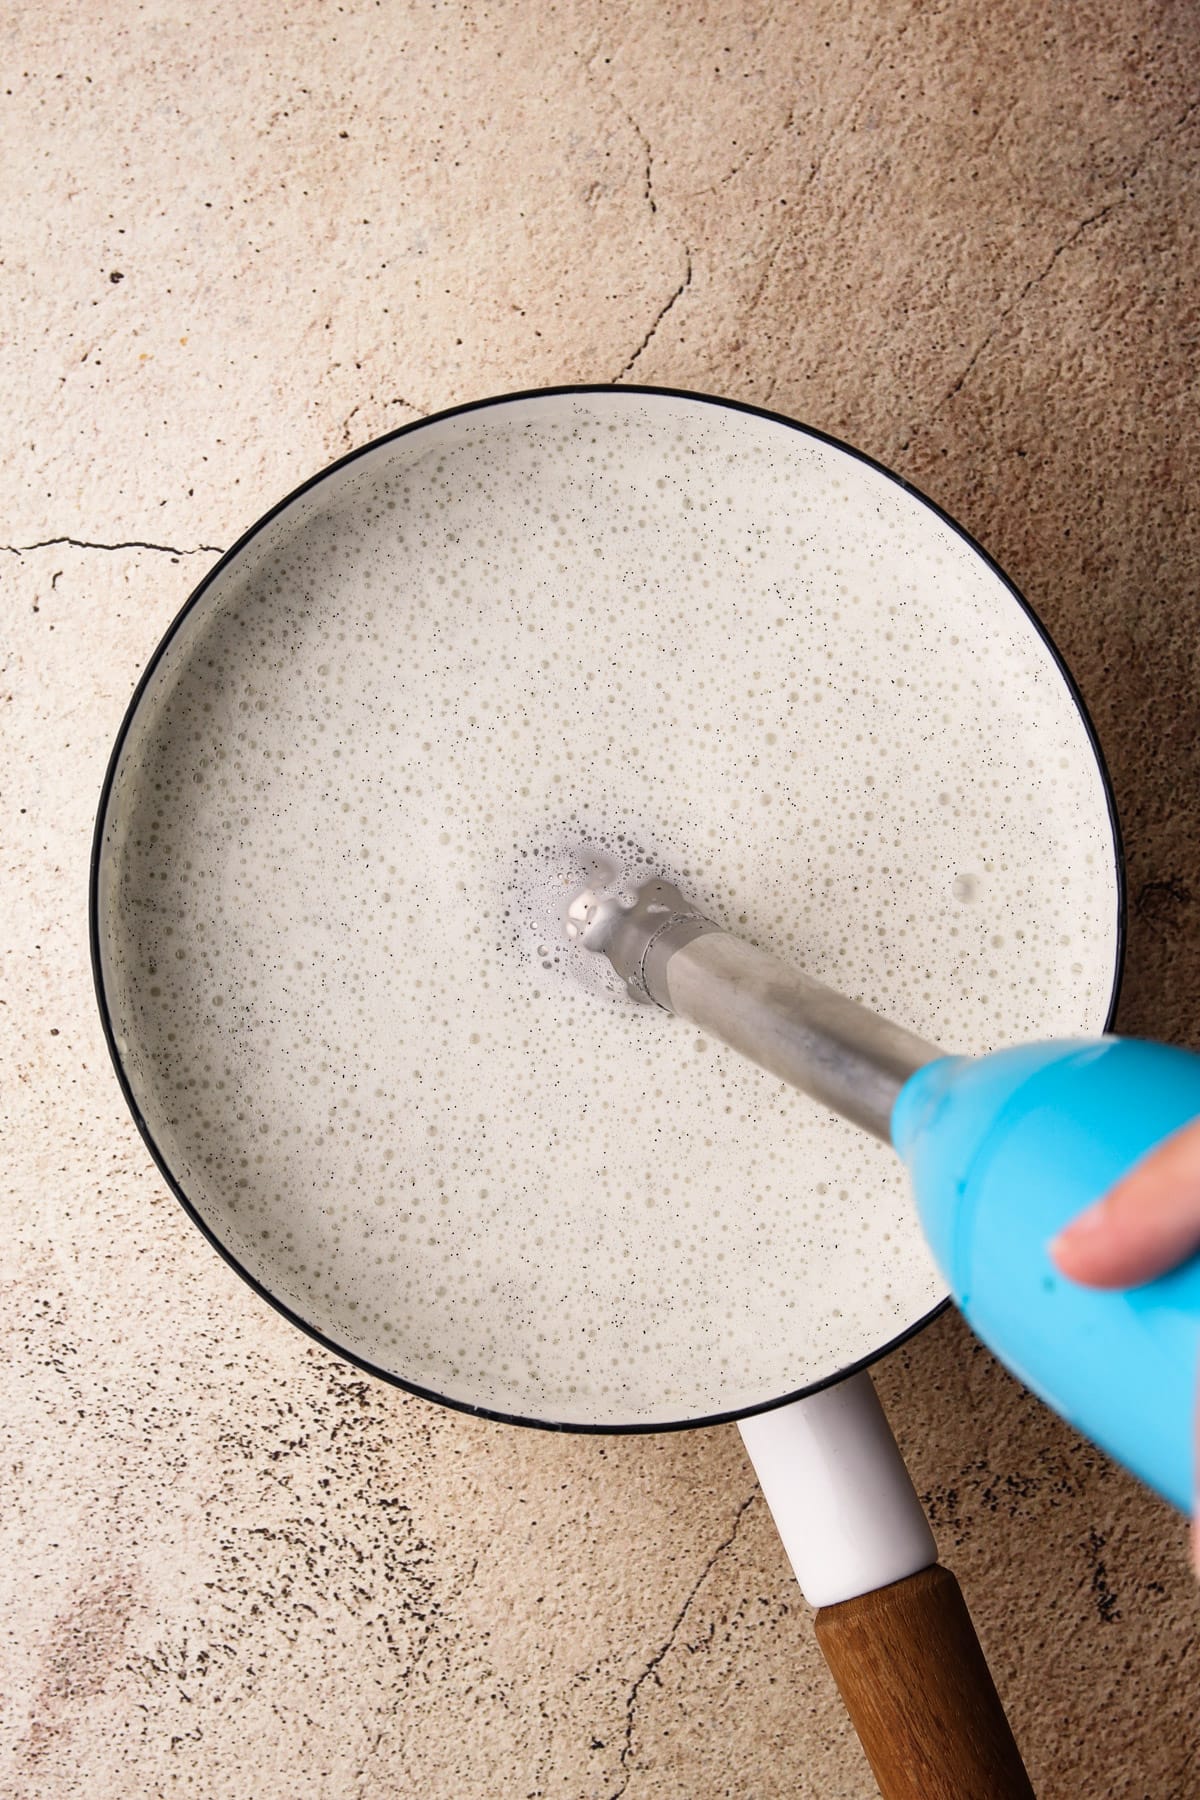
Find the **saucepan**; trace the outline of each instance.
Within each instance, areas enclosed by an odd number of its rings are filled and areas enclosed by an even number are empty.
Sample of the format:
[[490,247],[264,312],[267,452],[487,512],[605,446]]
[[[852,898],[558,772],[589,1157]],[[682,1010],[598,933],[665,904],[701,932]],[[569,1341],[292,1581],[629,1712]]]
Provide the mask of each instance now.
[[1044,628],[992,560],[934,504],[862,454],[794,422],[729,400],[649,388],[571,387],[503,397],[438,414],[351,453],[270,510],[204,578],[153,655],[121,726],[101,796],[91,872],[91,934],[98,999],[119,1081],[161,1174],[216,1249],[292,1323],[375,1376],[450,1407],[548,1430],[649,1432],[736,1420],[885,1796],[1028,1795],[1030,1788],[956,1584],[945,1570],[866,1371],[946,1304],[898,1169],[882,1145],[583,967],[545,903],[564,854],[580,850],[681,881],[713,917],[934,1042],[972,1052],[1010,1040],[1104,1030],[1112,1017],[1122,952],[1122,867],[1109,782],[1083,703]]

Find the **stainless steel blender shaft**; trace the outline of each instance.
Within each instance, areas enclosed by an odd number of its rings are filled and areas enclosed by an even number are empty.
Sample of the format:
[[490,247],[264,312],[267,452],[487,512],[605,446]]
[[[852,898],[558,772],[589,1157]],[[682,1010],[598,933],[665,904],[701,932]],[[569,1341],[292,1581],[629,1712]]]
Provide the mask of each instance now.
[[570,908],[576,934],[587,948],[605,953],[637,998],[652,1001],[721,1040],[772,1073],[888,1143],[892,1106],[910,1075],[942,1054],[934,1045],[704,919],[677,888],[657,878],[640,886],[630,900],[585,894]]

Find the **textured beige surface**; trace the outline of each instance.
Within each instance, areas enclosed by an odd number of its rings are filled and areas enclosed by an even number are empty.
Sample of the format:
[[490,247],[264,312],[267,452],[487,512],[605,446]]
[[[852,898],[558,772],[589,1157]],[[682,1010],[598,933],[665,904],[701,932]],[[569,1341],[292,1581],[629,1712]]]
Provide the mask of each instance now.
[[[6,1796],[596,1796],[856,1800],[873,1792],[733,1429],[633,1440],[561,1439],[465,1420],[365,1381],[287,1328],[223,1267],[165,1192],[122,1106],[94,1016],[84,934],[89,826],[106,755],[133,681],[162,630],[214,553],[298,479],[381,430],[458,399],[555,380],[641,378],[761,400],[849,438],[920,483],[985,541],[1042,612],[1077,671],[1113,767],[1128,843],[1132,918],[1123,1024],[1188,1040],[1200,989],[1196,354],[1199,28],[1188,4],[1042,4],[564,5],[61,5],[2,20],[3,316],[0,1024],[5,1341],[0,1792]],[[1194,1593],[1181,1523],[1046,1415],[947,1317],[881,1368],[879,1382],[949,1561],[962,1579],[1042,1797],[1197,1795]]]

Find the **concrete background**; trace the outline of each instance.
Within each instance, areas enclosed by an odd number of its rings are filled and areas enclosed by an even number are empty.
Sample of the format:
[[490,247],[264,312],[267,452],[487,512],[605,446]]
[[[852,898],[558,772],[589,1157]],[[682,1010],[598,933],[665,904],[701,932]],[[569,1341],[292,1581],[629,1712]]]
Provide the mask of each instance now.
[[[3,342],[0,1006],[5,1371],[0,1791],[6,1796],[338,1796],[859,1799],[873,1792],[733,1429],[633,1440],[560,1439],[465,1420],[365,1381],[280,1323],[214,1256],[161,1186],[119,1098],[95,1019],[85,947],[86,850],[103,764],[133,682],[162,630],[219,549],[293,484],[347,448],[422,412],[497,390],[579,379],[662,381],[764,402],[847,438],[925,487],[989,547],[1042,613],[1079,677],[1113,770],[1127,839],[1131,906],[1124,1028],[1192,1040],[1200,981],[1197,314],[1200,30],[1190,4],[982,3],[624,4],[182,4],[48,1],[0,20]],[[879,1383],[950,1562],[961,1578],[1042,1797],[1198,1795],[1194,1650],[1199,1614],[1182,1523],[1055,1422],[947,1317],[880,1369]]]

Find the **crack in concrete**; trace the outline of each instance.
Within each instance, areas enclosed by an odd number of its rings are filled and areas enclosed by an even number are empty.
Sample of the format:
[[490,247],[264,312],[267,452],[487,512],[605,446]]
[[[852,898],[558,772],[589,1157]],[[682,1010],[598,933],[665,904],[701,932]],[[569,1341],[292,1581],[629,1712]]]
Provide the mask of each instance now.
[[624,117],[641,144],[644,156],[643,197],[647,202],[652,215],[657,213],[657,206],[653,191],[653,180],[652,176],[653,156],[649,140],[645,132],[616,96],[612,94],[613,102]]
[[741,162],[722,176],[716,186],[725,186],[753,162],[769,154],[781,140],[791,132],[795,124],[795,106],[788,106],[785,116],[778,129],[774,132],[758,147],[748,152]]
[[[832,127],[813,165],[805,188],[814,180],[827,153],[845,138],[870,88],[882,70],[886,57],[896,49],[908,31],[910,21],[904,20],[891,41],[880,41],[865,62],[863,80]],[[690,199],[719,191],[752,164],[768,154],[795,128],[797,121],[795,104],[789,106],[782,122],[762,143],[748,151],[740,162],[712,183],[689,194]]]
[[795,105],[789,107],[780,125],[765,138],[762,143],[747,150],[742,159],[714,182],[687,192],[687,199],[697,199],[718,192],[754,163],[767,156],[795,125]]
[[1085,232],[1108,217],[1120,202],[1114,200],[1079,222],[1063,241],[1056,246],[1045,265],[1028,279],[1011,302],[1001,310],[957,377],[939,402],[939,410],[959,393],[982,357],[1007,321],[1020,307],[1028,296],[1047,279],[1061,256],[1076,243]]
[[1156,133],[1147,141],[1136,161],[1121,179],[1121,193],[1079,222],[1054,249],[1044,266],[1026,281],[1014,298],[999,314],[939,403],[938,410],[957,395],[1005,323],[1021,306],[1028,296],[1048,278],[1061,256],[1068,250],[1090,229],[1100,223],[1129,200],[1131,188],[1141,174],[1154,150],[1167,139],[1182,130],[1200,105],[1198,98],[1189,103],[1179,117]]
[[643,198],[647,203],[653,216],[658,210],[653,188],[653,153],[647,134],[634,118],[607,80],[592,67],[599,54],[599,46],[584,62],[584,77],[599,86],[610,102],[620,114],[639,141],[644,156],[643,185]]
[[641,341],[615,379],[618,383],[629,373],[633,366],[652,340],[665,319],[675,305],[690,285],[693,277],[693,265],[691,252],[685,248],[686,268],[684,279],[672,293],[659,310]]
[[4,544],[0,548],[21,557],[26,554],[46,548],[63,545],[76,548],[112,551],[131,549],[143,549],[179,557],[201,554],[223,554],[222,547],[206,544],[185,548],[139,540],[132,540],[110,543],[76,539],[70,536],[63,535],[20,546]]
[[748,321],[755,313],[778,260],[793,234],[790,220],[781,233],[765,262],[746,305],[743,320]]
[[[778,259],[799,228],[799,221],[795,212],[791,212],[765,264],[747,304],[743,318],[747,320],[753,315],[762,297]],[[822,147],[810,167],[809,174],[799,190],[800,195],[806,193],[818,178],[827,155],[838,145],[850,127],[850,119],[870,84],[873,74],[862,86],[852,102],[840,133],[832,134]]]
[[[599,55],[598,47],[584,62],[584,77],[599,89],[636,137],[642,149],[643,159],[642,197],[652,216],[657,216],[659,210],[654,189],[654,154],[648,135],[631,113],[610,83],[594,66]],[[626,377],[654,337],[666,317],[693,281],[693,254],[686,243],[679,245],[685,260],[685,274],[679,285],[667,298],[653,319],[647,331],[621,370],[613,379],[614,385]],[[590,201],[599,190],[597,184],[593,184],[586,197]]]
[[641,1688],[652,1676],[658,1681],[657,1670],[674,1645],[680,1629],[699,1591],[718,1561],[731,1547],[738,1535],[744,1516],[759,1492],[757,1487],[739,1505],[731,1530],[709,1557],[678,1612],[667,1637],[632,1684],[627,1697],[624,1739],[619,1758],[620,1783],[608,1800],[622,1800],[634,1772],[629,1765],[638,1700]]

